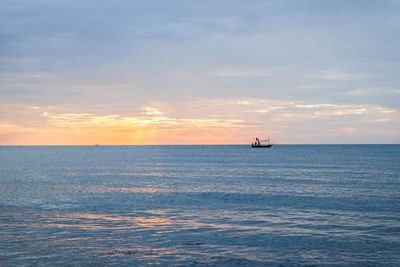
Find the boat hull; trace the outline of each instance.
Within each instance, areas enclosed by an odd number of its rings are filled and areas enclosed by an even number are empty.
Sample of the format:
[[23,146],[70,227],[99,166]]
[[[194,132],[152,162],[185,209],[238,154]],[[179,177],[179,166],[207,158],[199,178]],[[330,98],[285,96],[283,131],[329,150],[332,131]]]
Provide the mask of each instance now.
[[252,145],[252,148],[268,148],[272,147],[272,144],[268,144],[270,145],[259,145],[255,146],[257,145]]

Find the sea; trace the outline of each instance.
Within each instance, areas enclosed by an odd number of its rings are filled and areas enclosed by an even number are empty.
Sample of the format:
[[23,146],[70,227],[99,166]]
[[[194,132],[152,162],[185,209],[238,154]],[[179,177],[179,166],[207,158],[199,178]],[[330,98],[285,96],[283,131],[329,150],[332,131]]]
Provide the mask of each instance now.
[[183,146],[0,146],[0,266],[400,266],[400,145],[275,145],[269,149],[253,149],[247,145],[205,145]]

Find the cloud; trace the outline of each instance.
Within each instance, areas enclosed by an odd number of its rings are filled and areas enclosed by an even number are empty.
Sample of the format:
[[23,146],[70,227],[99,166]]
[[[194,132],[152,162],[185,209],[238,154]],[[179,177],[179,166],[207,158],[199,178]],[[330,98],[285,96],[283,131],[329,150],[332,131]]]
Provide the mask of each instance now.
[[270,76],[274,70],[268,69],[253,69],[247,68],[249,69],[242,68],[244,69],[226,69],[218,70],[213,72],[213,75],[221,77],[231,77],[233,78],[238,77],[236,78],[245,77],[263,77]]
[[244,100],[239,100],[235,102],[236,104],[241,105],[248,105],[252,104],[248,101]]
[[276,111],[283,110],[287,110],[287,106],[283,106],[281,105],[275,106],[269,105],[268,107],[254,111],[257,113],[270,113]]
[[381,119],[376,119],[372,121],[377,122],[379,122],[377,123],[382,122],[383,123],[392,121],[392,119],[390,118],[383,118]]
[[374,77],[373,75],[362,73],[358,73],[344,72],[336,70],[326,70],[320,72],[313,76],[311,77],[315,78],[332,81],[355,81],[369,79]]
[[[247,143],[255,136],[268,136],[281,142],[303,142],[312,136],[313,140],[321,142],[331,142],[334,138],[338,138],[338,132],[343,132],[351,136],[376,134],[380,136],[385,135],[395,138],[397,129],[395,125],[400,124],[400,119],[398,110],[371,104],[352,104],[320,103],[253,98],[223,99],[199,99],[178,104],[165,102],[154,105],[145,105],[135,113],[126,114],[109,113],[101,108],[96,112],[79,112],[52,106],[7,106],[0,109],[8,112],[9,119],[0,122],[0,143],[47,144],[90,144],[94,143],[111,144],[196,143]],[[382,132],[376,133],[370,129],[380,127]],[[351,130],[353,128],[361,129],[359,131]]]
[[400,95],[400,88],[390,87],[366,87],[364,88],[358,88],[348,91],[347,91],[342,94],[349,96],[371,96],[390,95]]
[[243,122],[242,120],[230,119],[202,119],[180,118],[174,118],[163,116],[158,116],[162,114],[154,113],[146,113],[146,117],[134,116],[110,115],[103,115],[72,113],[58,113],[54,114],[47,114],[48,120],[48,124],[54,127],[81,128],[100,127],[104,126],[115,127],[148,127],[171,128],[207,128],[211,127],[218,128],[231,128],[240,127]]
[[161,111],[156,108],[152,107],[143,107],[143,112],[141,112],[145,115],[153,116],[154,115],[162,115],[165,113]]
[[309,109],[327,108],[332,108],[337,107],[337,105],[331,104],[296,104],[295,107]]
[[335,116],[358,115],[370,114],[371,115],[388,114],[397,112],[397,110],[382,107],[375,105],[346,104],[318,103],[311,103],[284,101],[262,101],[258,100],[257,107],[261,106],[265,106],[264,108],[252,110],[256,113],[269,113],[278,117],[297,118],[300,116],[311,118],[315,118]]

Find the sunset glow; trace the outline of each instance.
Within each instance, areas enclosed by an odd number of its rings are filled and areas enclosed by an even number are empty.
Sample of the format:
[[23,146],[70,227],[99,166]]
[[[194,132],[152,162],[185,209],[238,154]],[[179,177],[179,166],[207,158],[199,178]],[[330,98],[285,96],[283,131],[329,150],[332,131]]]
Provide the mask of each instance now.
[[400,77],[398,5],[392,1],[376,6],[373,2],[317,5],[312,8],[302,2],[258,1],[225,6],[224,2],[212,3],[143,3],[124,1],[112,4],[89,1],[69,3],[62,1],[57,3],[21,1],[4,1],[0,13],[4,21],[0,27],[3,38],[0,61],[0,145],[169,144],[248,144],[255,136],[268,137],[279,143],[400,143]]
[[[292,102],[252,99],[240,100],[231,99],[226,101],[220,100],[196,101],[177,108],[173,111],[173,107],[168,108],[169,112],[164,112],[152,107],[144,107],[138,113],[119,115],[115,114],[75,113],[64,112],[54,107],[32,107],[14,106],[19,112],[8,111],[8,113],[19,117],[20,125],[10,122],[0,124],[0,134],[4,144],[17,144],[21,145],[40,144],[107,144],[111,145],[122,144],[218,144],[241,143],[249,142],[249,136],[262,136],[265,132],[286,142],[296,142],[296,133],[306,133],[308,128],[318,124],[324,128],[317,131],[330,135],[342,135],[347,138],[363,136],[362,131],[376,131],[368,128],[371,124],[377,127],[383,124],[399,120],[399,115],[396,110],[385,108],[375,105],[346,105],[324,104],[310,104],[299,102]],[[192,110],[191,106],[207,105],[208,113],[201,110]],[[397,134],[394,128],[392,132],[387,131],[388,136]],[[315,140],[322,142],[319,138],[316,132]],[[217,110],[221,110],[219,116],[215,116]],[[374,132],[379,135],[383,132]]]

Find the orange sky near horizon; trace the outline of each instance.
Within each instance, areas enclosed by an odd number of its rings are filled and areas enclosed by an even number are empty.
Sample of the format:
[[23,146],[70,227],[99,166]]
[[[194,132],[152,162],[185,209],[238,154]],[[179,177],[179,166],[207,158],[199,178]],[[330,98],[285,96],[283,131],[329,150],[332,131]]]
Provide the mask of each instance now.
[[153,127],[137,128],[136,127],[102,126],[103,127],[83,128],[79,129],[63,128],[52,128],[32,129],[26,132],[12,135],[0,135],[1,145],[91,145],[95,144],[108,145],[122,145],[171,144],[227,144],[244,143],[239,133],[232,129],[218,129],[212,128],[190,129],[165,129]]
[[[0,106],[0,110],[6,119],[0,123],[0,145],[121,145],[174,144],[250,144],[255,137],[270,138],[276,143],[379,143],[380,139],[395,140],[398,130],[394,122],[400,120],[397,110],[385,108],[375,105],[342,105],[322,103],[311,103],[250,99],[209,99],[196,101],[180,105],[164,103],[159,103],[142,107],[129,114],[104,114],[104,110],[76,113],[56,107],[45,107],[16,105]],[[381,129],[379,125],[386,125],[387,129]],[[393,125],[391,130],[387,125]]]

